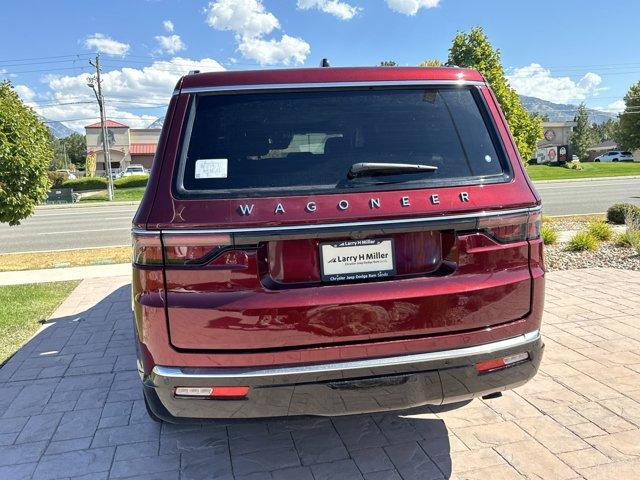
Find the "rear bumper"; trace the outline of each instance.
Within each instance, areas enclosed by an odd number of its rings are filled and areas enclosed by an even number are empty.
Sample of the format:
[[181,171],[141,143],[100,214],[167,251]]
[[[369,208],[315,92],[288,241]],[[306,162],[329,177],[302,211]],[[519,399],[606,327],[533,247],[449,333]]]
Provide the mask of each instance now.
[[[151,374],[143,379],[144,392],[149,406],[158,417],[172,423],[210,418],[246,418],[303,415],[320,415],[329,416],[404,409],[429,404],[436,405],[456,402],[516,387],[525,383],[537,373],[544,347],[540,334],[538,330],[525,335],[476,346],[434,352],[352,361],[305,365],[277,368],[180,368],[155,366]],[[175,387],[191,387],[250,386],[250,392],[245,400],[219,400],[175,397]],[[474,366],[477,362],[528,351],[529,359],[505,368],[480,374]]]

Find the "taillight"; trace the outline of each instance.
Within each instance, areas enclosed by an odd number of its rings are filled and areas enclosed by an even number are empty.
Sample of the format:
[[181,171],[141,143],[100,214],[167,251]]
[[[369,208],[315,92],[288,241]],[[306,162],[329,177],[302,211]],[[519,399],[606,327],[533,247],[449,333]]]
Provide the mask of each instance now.
[[163,262],[162,247],[159,232],[143,231],[138,231],[134,230],[132,233],[132,239],[133,263],[137,265],[148,266],[161,266]]
[[478,228],[491,238],[501,243],[509,243],[527,240],[532,240],[540,237],[540,233],[541,217],[539,212],[530,212],[532,213],[517,214],[483,218],[479,220]]
[[169,234],[163,233],[162,242],[164,246],[165,258],[166,265],[199,265],[207,263],[222,252],[232,246],[232,240],[230,235],[226,234],[189,234],[171,233]]

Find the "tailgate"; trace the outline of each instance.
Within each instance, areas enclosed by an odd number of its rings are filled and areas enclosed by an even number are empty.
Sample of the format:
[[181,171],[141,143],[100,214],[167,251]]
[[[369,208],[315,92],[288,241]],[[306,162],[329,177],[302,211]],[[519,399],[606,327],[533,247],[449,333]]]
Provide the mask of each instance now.
[[166,265],[167,311],[171,342],[178,349],[216,351],[256,351],[356,343],[436,335],[480,329],[522,318],[530,311],[531,279],[528,262],[530,225],[539,221],[538,214],[522,208],[517,212],[504,212],[411,220],[406,222],[380,221],[364,225],[336,224],[309,228],[276,228],[265,231],[242,230],[196,231],[185,233],[162,232]]

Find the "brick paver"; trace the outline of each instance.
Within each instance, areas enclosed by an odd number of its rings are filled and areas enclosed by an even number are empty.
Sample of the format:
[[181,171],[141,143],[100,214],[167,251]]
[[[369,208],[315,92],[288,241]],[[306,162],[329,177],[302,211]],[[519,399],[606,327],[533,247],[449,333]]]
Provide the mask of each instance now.
[[501,479],[524,478],[547,479],[628,479],[640,476],[640,273],[604,268],[549,273],[544,328],[546,351],[539,375],[525,386],[490,401],[477,400],[458,408],[424,408],[406,412],[333,418],[281,419],[221,422],[213,425],[158,425],[147,418],[135,368],[128,281],[127,277],[86,279],[59,308],[46,328],[24,347],[0,370],[0,479],[118,478],[177,479],[376,479]]

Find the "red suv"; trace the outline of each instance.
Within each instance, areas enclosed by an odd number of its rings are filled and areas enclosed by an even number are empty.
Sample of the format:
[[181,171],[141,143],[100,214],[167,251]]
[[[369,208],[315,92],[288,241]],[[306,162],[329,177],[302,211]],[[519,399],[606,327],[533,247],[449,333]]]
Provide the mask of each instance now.
[[360,413],[462,401],[522,385],[536,374],[543,350],[540,332],[544,290],[543,248],[539,234],[541,202],[526,174],[494,95],[479,72],[456,68],[329,68],[189,74],[180,80],[170,102],[146,193],[134,220],[133,297],[139,366],[146,403],[151,417],[172,422],[188,419]]

